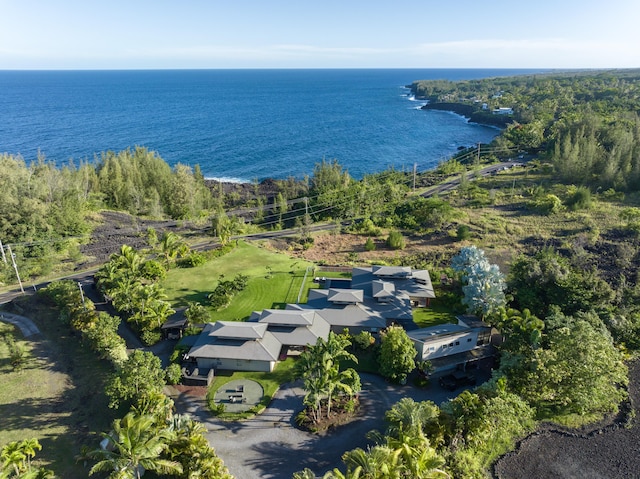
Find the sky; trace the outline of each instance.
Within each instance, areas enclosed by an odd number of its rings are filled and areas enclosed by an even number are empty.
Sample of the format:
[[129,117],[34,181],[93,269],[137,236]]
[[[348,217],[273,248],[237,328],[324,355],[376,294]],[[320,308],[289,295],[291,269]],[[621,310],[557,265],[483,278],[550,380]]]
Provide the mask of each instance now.
[[640,68],[640,2],[636,0],[518,0],[502,1],[458,0],[448,1],[416,0],[408,1],[352,0],[0,0],[0,70],[43,69],[167,69],[272,68]]

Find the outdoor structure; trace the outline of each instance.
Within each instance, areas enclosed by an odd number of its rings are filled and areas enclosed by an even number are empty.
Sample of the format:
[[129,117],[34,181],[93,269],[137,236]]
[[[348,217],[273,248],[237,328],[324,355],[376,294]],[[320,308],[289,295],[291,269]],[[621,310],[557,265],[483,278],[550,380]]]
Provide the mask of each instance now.
[[418,361],[430,361],[436,371],[451,369],[461,365],[465,366],[469,363],[495,355],[496,350],[492,343],[492,328],[474,316],[457,316],[458,324],[445,324],[409,331],[408,335],[413,341],[416,348]]
[[163,338],[168,339],[180,339],[183,335],[185,329],[186,329],[188,321],[184,314],[185,313],[177,313],[169,317],[169,318],[161,327],[161,331]]
[[271,371],[278,360],[309,345],[315,345],[319,338],[327,339],[330,331],[341,333],[347,328],[353,335],[365,330],[374,334],[394,323],[414,326],[412,307],[426,307],[435,296],[428,270],[413,270],[409,267],[374,266],[353,268],[351,282],[342,280],[338,285],[352,287],[331,287],[331,281],[327,281],[328,289],[310,289],[307,304],[288,304],[284,310],[269,309],[252,313],[248,322],[233,322],[221,321],[207,325],[188,354],[189,359],[196,361],[200,370],[209,368],[251,371]]

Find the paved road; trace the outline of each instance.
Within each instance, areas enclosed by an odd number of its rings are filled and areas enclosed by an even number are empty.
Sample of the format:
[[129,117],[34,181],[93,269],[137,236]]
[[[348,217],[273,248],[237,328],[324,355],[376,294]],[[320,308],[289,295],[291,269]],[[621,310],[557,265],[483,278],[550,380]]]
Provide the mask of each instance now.
[[[470,180],[480,177],[490,176],[500,171],[523,165],[523,161],[510,161],[493,164],[475,171],[471,171],[467,172],[467,179]],[[435,186],[429,189],[420,196],[429,197],[439,194],[449,192],[458,187],[460,183],[460,176],[453,179]]]
[[25,338],[39,334],[41,333],[38,328],[31,319],[25,317],[10,313],[6,312],[0,312],[0,321],[9,323],[14,325],[19,328]]
[[361,374],[363,388],[361,393],[362,413],[360,418],[346,426],[325,435],[316,435],[304,432],[294,427],[294,415],[302,409],[303,392],[300,381],[284,385],[276,394],[270,406],[261,414],[250,420],[239,422],[224,422],[210,416],[202,399],[184,395],[173,395],[178,412],[190,413],[207,427],[209,442],[236,478],[249,479],[291,479],[293,473],[308,467],[318,476],[336,467],[344,469],[341,457],[344,452],[359,447],[365,448],[369,443],[364,435],[373,429],[384,430],[384,412],[403,397],[412,397],[415,401],[431,400],[438,404],[457,395],[461,390],[454,392],[445,391],[435,384],[424,390],[409,386],[390,385],[377,375]]

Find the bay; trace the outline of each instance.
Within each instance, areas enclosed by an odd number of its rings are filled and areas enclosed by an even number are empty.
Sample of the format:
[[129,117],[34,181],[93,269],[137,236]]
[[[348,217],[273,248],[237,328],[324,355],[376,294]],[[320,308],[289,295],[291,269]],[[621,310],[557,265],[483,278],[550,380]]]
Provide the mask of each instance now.
[[205,177],[236,181],[251,181],[292,176],[298,179],[311,174],[316,162],[335,159],[357,178],[390,168],[411,170],[415,163],[420,171],[431,168],[455,152],[458,147],[488,142],[499,133],[495,128],[468,123],[463,117],[447,112],[419,110],[421,103],[412,99],[406,86],[415,80],[428,79],[458,80],[531,73],[536,70],[460,69],[355,69],[309,70],[8,71],[0,71],[0,152],[22,155],[28,162],[36,159],[39,153],[59,165],[78,160],[95,161],[103,151],[117,151],[136,146],[143,146],[158,153],[169,164],[200,165]]

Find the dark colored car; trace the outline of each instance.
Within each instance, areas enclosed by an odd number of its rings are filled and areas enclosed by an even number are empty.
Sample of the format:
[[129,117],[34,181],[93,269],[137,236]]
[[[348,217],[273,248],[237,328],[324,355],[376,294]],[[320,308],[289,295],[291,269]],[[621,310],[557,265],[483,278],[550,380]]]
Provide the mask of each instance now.
[[476,384],[476,379],[474,375],[463,372],[457,371],[450,374],[443,376],[439,379],[439,383],[441,387],[448,390],[453,391],[458,388],[464,386],[470,386]]

